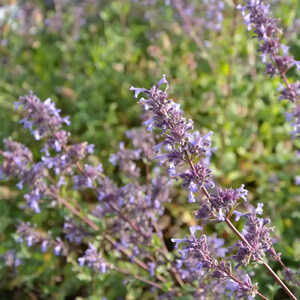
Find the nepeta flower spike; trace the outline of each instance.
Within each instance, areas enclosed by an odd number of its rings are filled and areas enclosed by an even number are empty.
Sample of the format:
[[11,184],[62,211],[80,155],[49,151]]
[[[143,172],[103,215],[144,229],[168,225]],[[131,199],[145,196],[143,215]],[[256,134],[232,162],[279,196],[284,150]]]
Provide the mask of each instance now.
[[270,4],[266,4],[264,0],[247,0],[245,5],[238,5],[237,7],[242,13],[248,31],[253,30],[257,39],[260,41],[259,51],[261,52],[261,58],[266,67],[266,71],[270,76],[279,75],[282,79],[285,85],[280,84],[278,89],[280,93],[280,99],[287,99],[295,105],[294,111],[288,115],[287,119],[290,121],[293,128],[292,135],[294,137],[300,136],[300,82],[289,83],[286,74],[288,70],[295,66],[300,71],[300,61],[296,61],[289,53],[289,47],[281,43],[279,35],[281,31],[277,25],[279,21],[271,16],[270,8]]

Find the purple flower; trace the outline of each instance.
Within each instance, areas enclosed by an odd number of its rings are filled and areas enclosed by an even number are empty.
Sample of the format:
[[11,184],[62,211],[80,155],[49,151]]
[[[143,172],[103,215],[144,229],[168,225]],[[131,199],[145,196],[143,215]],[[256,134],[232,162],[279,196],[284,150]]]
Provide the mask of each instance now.
[[64,224],[64,232],[66,235],[66,237],[71,243],[80,244],[84,237],[89,235],[87,233],[82,227],[81,227],[76,224],[74,220],[70,219],[66,219],[65,223]]
[[48,240],[44,240],[41,245],[41,250],[42,252],[46,252],[48,248],[49,242]]
[[259,203],[257,209],[253,208],[253,213],[244,214],[246,221],[244,228],[242,232],[243,236],[245,237],[249,244],[248,245],[242,242],[238,242],[236,246],[238,250],[236,255],[232,257],[240,263],[242,263],[247,266],[251,260],[258,262],[261,262],[263,257],[266,252],[270,250],[273,246],[273,241],[271,237],[272,227],[269,227],[270,220],[257,217],[257,214],[262,214],[262,205],[263,204]]
[[[35,139],[39,140],[47,136],[52,136],[52,132],[58,132],[64,123],[70,126],[70,122],[68,117],[63,118],[59,115],[61,110],[56,108],[55,103],[49,98],[43,102],[37,97],[32,93],[30,93],[26,96],[20,97],[19,101],[15,104],[16,110],[22,105],[22,111],[24,118],[19,122],[23,123],[25,128],[30,130]],[[56,148],[53,148],[57,151],[60,147],[59,140],[56,144],[53,140],[53,145],[56,145]]]
[[233,213],[235,216],[235,221],[239,221],[241,217],[245,216],[246,215],[236,210],[234,210]]
[[86,265],[96,271],[100,271],[101,273],[105,273],[107,270],[108,266],[101,256],[98,253],[94,245],[90,244],[89,243],[89,247],[85,252],[84,256],[78,258],[79,265],[82,266]]
[[89,154],[93,154],[94,152],[94,146],[96,145],[92,144],[89,144],[87,147],[87,151]]
[[294,180],[294,184],[296,185],[300,185],[300,176],[296,176]]
[[63,241],[59,238],[56,238],[56,241],[51,242],[53,243],[53,250],[55,255],[58,256],[64,255],[65,256],[68,252],[67,247]]
[[256,214],[262,215],[263,213],[263,208],[264,204],[262,203],[258,203],[256,210],[255,209]]
[[172,176],[176,176],[176,169],[175,164],[174,162],[170,162],[169,166],[168,167],[168,172],[169,176],[174,177]]
[[203,227],[201,226],[194,226],[190,227],[190,233],[193,238],[195,238],[195,233],[200,230],[203,230]]
[[149,264],[148,262],[150,276],[154,277],[155,276],[156,264],[157,263],[151,262]]
[[9,267],[18,267],[22,262],[17,256],[17,254],[15,250],[9,250],[5,252],[4,255],[0,255],[0,259],[4,259],[5,264]]
[[134,88],[132,85],[130,88],[130,91],[134,91],[134,97],[137,98],[138,98],[139,94],[144,92],[147,91],[146,89],[142,88]]
[[37,231],[35,227],[30,225],[31,224],[23,222],[18,225],[17,232],[18,237],[17,241],[20,242],[26,241],[27,247],[31,247],[40,243],[42,251],[44,252],[48,249],[47,248],[50,243],[50,238],[48,234],[47,235],[41,232]]
[[[227,264],[222,258],[228,250],[222,247],[224,242],[222,239],[217,239],[214,237],[207,238],[207,235],[202,235],[198,238],[195,234],[195,231],[202,228],[192,227],[190,230],[192,236],[184,239],[172,239],[172,241],[176,243],[176,249],[178,249],[180,244],[182,248],[178,251],[181,257],[177,262],[176,266],[182,277],[187,282],[201,279],[202,283],[206,277],[211,281],[215,279],[222,279],[222,281],[225,285],[225,289],[230,289],[231,293],[234,293],[238,296],[248,296],[253,293],[256,294],[255,286],[247,278],[244,280],[238,279],[233,273],[229,264]],[[217,261],[216,256],[221,259]],[[236,285],[229,281],[232,280]],[[221,247],[222,251],[218,251]]]
[[188,196],[188,202],[191,203],[195,203],[196,201],[196,199],[193,192],[191,191],[189,191]]
[[219,208],[218,214],[217,217],[218,221],[222,222],[225,221],[225,216],[223,211],[222,208]]
[[247,200],[248,191],[244,188],[246,186],[243,184],[242,183],[241,187],[236,190],[238,194],[237,197],[242,198],[244,201],[245,203]]
[[109,160],[112,165],[117,166],[119,167],[121,171],[122,171],[129,177],[138,177],[140,173],[140,171],[138,167],[137,166],[136,161],[140,159],[142,150],[140,149],[136,149],[132,150],[126,149],[124,144],[123,142],[119,144],[120,151],[118,152],[110,155],[110,159]]

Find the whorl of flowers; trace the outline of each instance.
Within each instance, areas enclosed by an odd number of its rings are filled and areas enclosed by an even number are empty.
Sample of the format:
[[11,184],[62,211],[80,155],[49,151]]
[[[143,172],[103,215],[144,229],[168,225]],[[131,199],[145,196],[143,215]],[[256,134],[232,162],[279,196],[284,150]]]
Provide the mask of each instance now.
[[[56,108],[55,103],[48,99],[43,102],[32,93],[30,93],[26,96],[22,97],[15,104],[16,109],[22,108],[21,111],[23,118],[20,122],[24,127],[30,131],[36,140],[42,140],[44,143],[41,149],[41,160],[37,162],[33,161],[32,154],[25,146],[10,139],[6,139],[4,142],[5,149],[1,153],[3,160],[0,170],[1,177],[8,179],[16,176],[19,180],[17,186],[20,190],[25,185],[29,187],[24,197],[27,201],[27,205],[37,213],[41,212],[40,205],[46,198],[52,200],[51,205],[54,205],[57,200],[57,196],[58,190],[62,185],[66,185],[65,176],[73,175],[74,188],[79,188],[83,186],[90,187],[92,182],[101,170],[101,166],[95,167],[86,164],[84,170],[84,179],[75,173],[78,172],[76,163],[86,157],[88,154],[93,152],[93,146],[86,143],[72,145],[68,145],[69,132],[62,129],[63,124],[70,125],[69,117],[60,117],[60,109]],[[53,177],[59,176],[59,180],[53,184]]]
[[96,271],[100,271],[102,273],[106,273],[108,266],[107,264],[100,255],[97,251],[96,247],[94,245],[90,244],[89,243],[89,247],[85,252],[84,256],[78,258],[78,261],[81,267],[85,265],[91,268]]
[[218,295],[220,293],[223,295],[228,293],[231,297],[234,292],[237,298],[251,297],[255,297],[258,291],[257,285],[252,283],[250,277],[247,275],[242,277],[243,279],[241,280],[234,276],[230,263],[225,259],[225,255],[228,250],[222,247],[224,243],[224,241],[213,236],[209,237],[203,234],[199,237],[196,236],[196,232],[203,229],[200,226],[190,227],[190,236],[183,239],[171,239],[176,245],[177,249],[181,243],[183,245],[179,251],[181,258],[177,262],[177,266],[183,277],[192,280],[199,280],[200,277],[202,281],[209,278],[208,282],[212,282],[218,287],[219,291],[214,291],[214,295]]
[[260,0],[248,0],[245,5],[238,5],[237,9],[241,10],[248,31],[253,30],[257,39],[260,41],[259,51],[261,52],[261,58],[266,67],[266,71],[270,76],[279,75],[285,84],[279,84],[280,99],[287,99],[295,104],[294,112],[290,113],[287,118],[290,121],[293,128],[292,135],[295,137],[300,135],[300,119],[299,115],[300,107],[300,82],[289,83],[286,74],[293,66],[296,66],[297,70],[300,70],[300,62],[295,60],[289,53],[289,47],[280,42],[280,36],[281,30],[277,25],[279,21],[272,17],[270,10],[270,4],[266,4],[266,1]]
[[233,258],[241,264],[247,265],[251,259],[260,263],[263,256],[264,257],[265,253],[271,254],[273,250],[272,243],[273,245],[273,240],[270,233],[274,230],[269,225],[271,221],[267,218],[261,218],[257,215],[263,215],[263,209],[262,211],[263,204],[259,202],[256,209],[253,208],[249,213],[242,214],[237,211],[233,211],[236,216],[235,220],[239,220],[242,216],[246,218],[245,226],[242,232],[243,235],[247,241],[250,241],[251,247],[240,241],[236,244],[237,252]]
[[[26,96],[18,98],[20,99],[15,103],[15,107],[17,110],[21,104],[23,106],[24,118],[20,122],[26,128],[30,130],[36,140],[39,140],[51,134],[51,130],[59,131],[64,123],[70,125],[69,117],[62,118],[60,115],[61,110],[56,108],[55,103],[49,98],[42,102],[32,93],[30,93]],[[54,150],[58,152],[61,150],[61,145],[55,140],[51,146]],[[64,135],[62,131],[61,133],[64,144],[68,135],[66,132]]]
[[8,250],[2,255],[0,255],[0,260],[3,260],[6,266],[7,265],[9,267],[13,267],[15,268],[19,266],[22,262],[22,260],[21,259],[17,257],[17,254],[15,250]]
[[59,238],[55,240],[53,240],[49,233],[46,234],[42,232],[39,232],[35,227],[28,223],[23,222],[18,225],[17,234],[18,238],[17,239],[18,242],[26,242],[27,246],[31,247],[35,245],[39,245],[41,249],[42,252],[46,252],[49,248],[53,248],[53,251],[56,256],[61,255],[66,256],[68,253],[68,248],[66,244]]
[[63,230],[67,240],[71,243],[79,244],[83,241],[84,237],[85,237],[89,236],[88,232],[82,227],[77,225],[74,220],[75,219],[70,218],[66,218]]

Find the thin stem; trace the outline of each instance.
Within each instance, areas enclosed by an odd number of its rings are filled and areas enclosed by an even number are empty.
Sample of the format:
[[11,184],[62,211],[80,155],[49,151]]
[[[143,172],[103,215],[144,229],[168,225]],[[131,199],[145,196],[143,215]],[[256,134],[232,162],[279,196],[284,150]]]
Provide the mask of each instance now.
[[[145,233],[141,231],[139,227],[137,227],[135,223],[134,223],[130,220],[123,214],[120,211],[112,202],[108,201],[106,202],[120,217],[122,219],[130,225],[133,230],[142,235],[145,239],[149,239],[149,238]],[[107,198],[102,199],[105,201],[106,199]]]
[[294,295],[284,283],[273,270],[266,262],[263,262],[264,267],[266,268],[271,275],[281,286],[289,296],[291,299],[296,300],[298,299],[294,296]]
[[[130,225],[133,230],[140,234],[146,239],[150,238],[145,234],[145,233],[141,231],[139,227],[137,227],[135,223],[132,222],[123,214],[119,210],[110,200],[110,198],[106,199],[106,198],[102,199],[105,201],[106,200],[106,202],[120,217],[121,218]],[[179,285],[180,286],[182,287],[184,284],[181,278],[176,269],[172,266],[170,267],[170,271],[175,280]],[[83,176],[85,176],[85,174],[79,163],[77,163],[77,167]],[[168,260],[168,258],[165,252],[160,249],[159,253],[163,254],[163,255],[167,262]],[[154,258],[150,256],[151,261],[155,261],[155,259]],[[159,275],[157,276],[161,277],[161,281],[163,278]],[[164,242],[161,240],[163,244],[164,246]],[[166,245],[165,248],[166,250]]]
[[226,223],[229,227],[241,241],[245,243],[249,249],[252,249],[253,248],[247,240],[239,231],[233,224],[229,219],[228,216],[225,220]]
[[271,52],[273,62],[275,63],[279,72],[280,76],[284,82],[287,88],[290,89],[290,85],[288,80],[286,76],[286,71],[282,72],[281,70],[280,72],[280,66],[278,61],[278,57],[276,53],[275,52],[274,50],[272,53]]
[[[291,86],[286,75],[286,72],[288,71],[280,71],[280,66],[277,58],[279,57],[277,55],[274,51],[272,54],[272,58],[276,65],[278,70],[279,70],[279,73],[281,78],[286,86],[286,88],[290,90],[291,92]],[[300,105],[299,98],[299,96],[298,99],[296,99],[295,103],[297,103],[298,101],[298,105]]]
[[[81,219],[94,230],[98,232],[99,228],[94,222],[87,218],[83,215],[75,208],[71,205],[64,199],[63,198],[59,198],[60,203],[61,203],[70,210],[70,211]],[[135,275],[130,272],[121,269],[113,265],[111,265],[111,267],[121,273],[132,276],[134,278],[144,282],[157,288],[162,289],[161,285],[146,279],[137,275]],[[141,267],[147,271],[148,271],[148,267],[142,262],[135,258],[135,262]],[[104,238],[108,241],[113,245],[115,246],[116,242],[108,235],[104,233]],[[128,253],[118,245],[119,250],[128,256]],[[165,282],[165,280],[162,281]]]
[[[297,299],[289,289],[279,277],[267,263],[262,260],[261,260],[263,265],[275,280],[284,290],[289,296],[291,299],[296,300],[298,300]],[[225,220],[226,223],[233,232],[237,235],[240,240],[246,244],[248,248],[252,249],[253,248],[250,244],[245,238],[232,223],[227,217]]]
[[[78,210],[69,203],[69,202],[62,198],[57,196],[53,193],[52,194],[54,197],[67,208],[75,215],[78,217],[89,226],[94,230],[97,231],[99,230],[99,226],[85,216]],[[119,250],[124,254],[131,259],[133,259],[135,263],[145,270],[149,272],[147,265],[145,264],[137,258],[133,257],[132,256],[127,250],[120,245],[117,246]],[[104,233],[103,238],[109,242],[114,246],[118,245],[114,240],[110,235]]]
[[[121,217],[119,218],[121,218],[130,225],[133,230],[140,234],[146,239],[148,239],[148,236],[144,233],[137,227],[135,223],[134,223],[130,220],[123,214],[119,210],[111,201],[108,201],[112,199],[110,198],[106,199],[105,197],[104,200],[109,200],[105,202]],[[78,169],[82,175],[82,176],[86,176],[84,171],[80,165],[78,161],[76,164],[76,165]],[[95,192],[94,188],[93,191],[94,192]]]
[[260,297],[265,300],[270,300],[258,291],[255,293]]
[[[289,296],[289,297],[294,300],[298,300],[284,283],[272,269],[270,266],[261,259],[261,261],[264,266],[272,276],[275,280],[284,290]],[[234,233],[249,249],[253,249],[253,248],[246,238],[244,237],[232,223],[228,217],[225,217],[225,222]],[[187,159],[188,162],[194,175],[197,176],[197,173],[192,161],[189,156],[187,151],[185,151]],[[201,189],[208,199],[210,202],[210,197],[209,193],[206,188],[202,185]]]
[[272,247],[270,250],[271,254],[273,259],[278,262],[285,271],[287,274],[291,273],[291,272],[287,266],[285,265],[281,259],[280,255],[278,254],[277,254],[276,250]]
[[149,280],[138,275],[133,274],[130,272],[119,268],[115,266],[112,266],[112,269],[116,270],[118,272],[126,275],[130,275],[130,276],[135,278],[136,279],[145,283],[147,283],[147,284],[162,290],[163,289],[161,285],[155,282]]
[[[239,285],[243,285],[244,283],[238,279],[230,273],[228,273],[226,272],[229,277],[233,280],[236,281]],[[262,294],[258,291],[257,290],[256,294],[261,297],[261,298],[265,300],[270,300]]]

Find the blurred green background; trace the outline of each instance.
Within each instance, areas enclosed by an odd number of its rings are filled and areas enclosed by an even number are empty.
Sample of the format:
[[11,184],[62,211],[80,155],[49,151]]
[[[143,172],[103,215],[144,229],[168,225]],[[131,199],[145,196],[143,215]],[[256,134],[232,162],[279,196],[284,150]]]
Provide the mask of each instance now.
[[[239,12],[235,11],[233,0],[225,1],[224,20],[220,31],[202,29],[195,32],[206,48],[206,56],[186,31],[176,9],[166,1],[92,0],[73,1],[61,0],[39,1],[1,1],[0,12],[0,118],[1,122],[0,141],[9,136],[22,141],[33,150],[37,145],[18,124],[19,117],[13,109],[13,101],[32,90],[42,99],[51,97],[62,110],[64,115],[70,115],[73,142],[86,141],[95,144],[96,153],[100,158],[108,174],[116,176],[108,162],[109,154],[116,152],[126,130],[141,125],[140,109],[129,90],[130,85],[149,88],[166,73],[170,86],[170,95],[181,104],[187,115],[194,120],[196,128],[204,132],[214,131],[213,142],[216,151],[212,159],[212,165],[219,184],[236,187],[243,183],[250,192],[249,198],[253,203],[264,202],[265,214],[271,218],[278,241],[277,250],[282,253],[283,261],[292,268],[299,270],[300,248],[300,212],[299,195],[300,187],[295,185],[295,177],[299,176],[300,140],[292,140],[290,134],[291,128],[283,115],[292,107],[286,100],[279,103],[277,89],[279,78],[268,78],[257,52],[257,42],[246,30]],[[37,224],[42,223],[49,217],[58,218],[59,214],[44,212],[39,216],[27,217],[17,203],[23,200],[13,187],[3,183],[0,187],[0,254],[15,248],[24,262],[17,271],[0,262],[0,299],[136,299],[154,299],[152,294],[141,287],[123,284],[124,277],[114,274],[99,278],[79,273],[75,266],[63,259],[15,244],[13,237],[17,220],[22,219],[30,220]],[[279,18],[283,29],[283,41],[290,46],[295,59],[300,60],[299,20],[300,14],[297,0],[272,1],[274,14]],[[285,299],[283,294],[277,291],[272,279],[263,272],[258,272],[258,280],[263,291],[274,299]],[[182,214],[185,205],[176,204],[170,214],[177,216],[178,224],[183,230],[195,222],[189,213]],[[287,75],[294,81],[298,77],[294,69]],[[224,239],[228,236],[226,229],[221,229]],[[214,63],[215,71],[210,68],[209,61]],[[273,264],[274,270],[280,270],[279,265]]]

